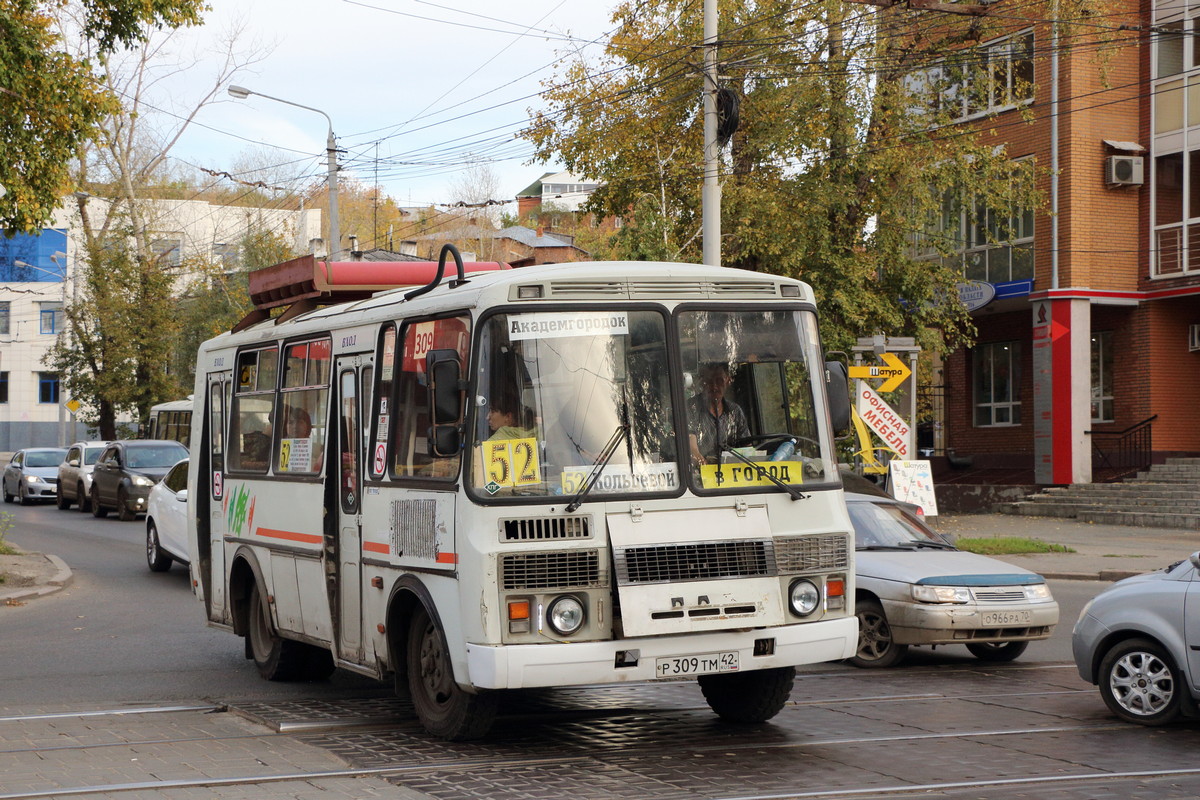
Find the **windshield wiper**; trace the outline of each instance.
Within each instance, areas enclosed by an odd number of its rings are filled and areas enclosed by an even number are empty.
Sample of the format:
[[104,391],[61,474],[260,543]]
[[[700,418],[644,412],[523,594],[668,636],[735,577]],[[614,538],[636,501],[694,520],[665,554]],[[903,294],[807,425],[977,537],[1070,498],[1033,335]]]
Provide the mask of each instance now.
[[896,547],[906,549],[922,549],[926,548],[939,549],[958,549],[953,546],[948,544],[931,540],[911,540],[896,544]]
[[[728,452],[736,458],[755,469],[760,475],[786,491],[794,501],[808,499],[809,495],[805,494],[794,487],[778,479],[758,463],[750,460],[734,450],[730,445],[726,444],[719,447],[717,457],[719,461],[722,454]],[[718,473],[722,466],[718,462]]]
[[628,433],[629,428],[628,424],[620,424],[615,430],[594,464],[583,485],[566,507],[566,513],[572,513],[578,509],[591,490],[602,471],[611,459],[617,448]]

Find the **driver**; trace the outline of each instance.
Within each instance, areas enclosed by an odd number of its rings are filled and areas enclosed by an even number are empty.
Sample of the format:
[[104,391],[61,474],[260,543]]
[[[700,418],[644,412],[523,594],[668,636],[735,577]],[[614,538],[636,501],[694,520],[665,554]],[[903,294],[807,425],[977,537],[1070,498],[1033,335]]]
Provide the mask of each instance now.
[[724,394],[733,381],[728,363],[723,362],[710,362],[701,366],[698,375],[701,391],[688,400],[689,437],[691,457],[694,464],[699,465],[718,460],[718,447],[750,435],[747,418],[742,408],[735,402],[725,399]]

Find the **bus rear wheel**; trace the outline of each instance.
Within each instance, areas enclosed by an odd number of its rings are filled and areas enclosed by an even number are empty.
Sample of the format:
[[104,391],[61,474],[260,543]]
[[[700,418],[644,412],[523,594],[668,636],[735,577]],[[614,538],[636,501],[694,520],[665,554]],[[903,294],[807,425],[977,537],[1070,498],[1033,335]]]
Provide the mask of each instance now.
[[461,741],[482,737],[488,732],[495,717],[500,696],[494,692],[469,694],[455,683],[448,647],[439,625],[434,622],[424,607],[419,607],[414,614],[409,627],[406,652],[406,667],[409,691],[416,715],[423,726],[429,733],[449,741]]
[[247,636],[247,650],[262,677],[271,681],[321,680],[330,676],[336,667],[329,650],[280,637],[273,629],[267,607],[256,582],[252,587],[249,602],[249,614]]
[[702,675],[697,679],[708,706],[724,721],[736,723],[760,723],[771,719],[779,713],[787,702],[794,682],[795,668],[791,666],[743,672]]

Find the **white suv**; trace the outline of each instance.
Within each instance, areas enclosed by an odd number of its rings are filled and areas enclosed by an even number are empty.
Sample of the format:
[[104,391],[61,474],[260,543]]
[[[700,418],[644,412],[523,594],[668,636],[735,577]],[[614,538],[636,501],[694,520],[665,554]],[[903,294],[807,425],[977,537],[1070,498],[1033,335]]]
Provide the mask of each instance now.
[[86,513],[90,511],[90,493],[93,469],[98,457],[109,442],[105,441],[88,441],[71,444],[58,470],[58,484],[57,507],[62,510],[69,509],[72,503],[78,503],[79,510]]

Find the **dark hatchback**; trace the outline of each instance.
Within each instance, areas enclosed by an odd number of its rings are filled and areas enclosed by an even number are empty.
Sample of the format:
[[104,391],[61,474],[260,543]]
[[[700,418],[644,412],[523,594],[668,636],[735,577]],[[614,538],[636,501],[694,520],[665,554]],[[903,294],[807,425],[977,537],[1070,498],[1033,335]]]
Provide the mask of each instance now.
[[170,440],[123,440],[109,444],[101,454],[94,467],[91,494],[92,514],[97,517],[105,517],[109,510],[117,511],[119,518],[126,521],[135,519],[137,515],[145,513],[150,489],[179,461],[188,457],[188,450],[180,443]]

